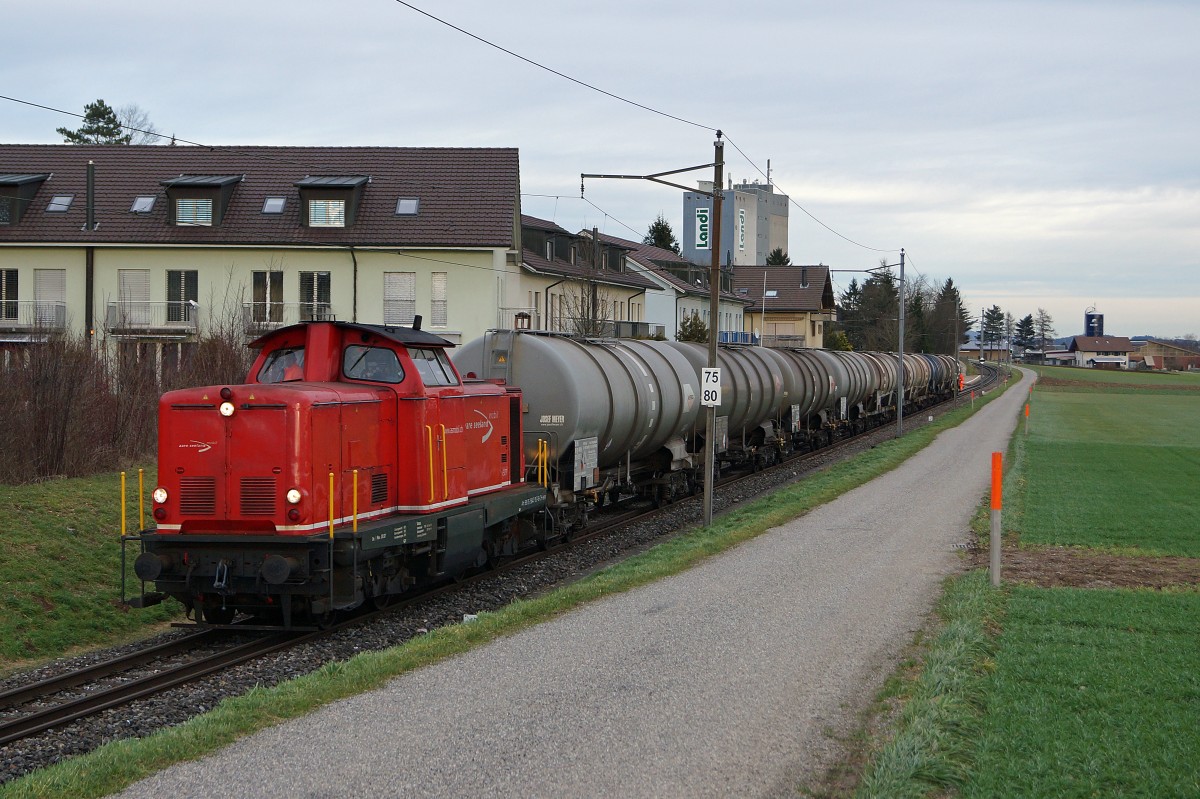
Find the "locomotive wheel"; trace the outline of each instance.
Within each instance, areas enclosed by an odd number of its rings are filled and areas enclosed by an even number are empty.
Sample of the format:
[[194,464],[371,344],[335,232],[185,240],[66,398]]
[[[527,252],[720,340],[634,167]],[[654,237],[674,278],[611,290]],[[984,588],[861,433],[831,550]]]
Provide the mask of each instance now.
[[217,625],[227,625],[231,623],[236,613],[234,609],[226,607],[210,606],[205,606],[202,611],[203,618],[206,623]]

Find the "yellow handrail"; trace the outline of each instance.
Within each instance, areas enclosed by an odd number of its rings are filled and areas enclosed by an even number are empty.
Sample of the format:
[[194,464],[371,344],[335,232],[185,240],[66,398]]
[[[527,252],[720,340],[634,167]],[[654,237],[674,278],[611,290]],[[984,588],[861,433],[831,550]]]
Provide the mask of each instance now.
[[443,487],[444,491],[443,500],[448,499],[449,495],[448,474],[447,452],[448,448],[446,437],[446,429],[444,424],[439,424],[442,443],[442,461]]
[[353,533],[357,534],[358,528],[358,469],[352,470],[353,478],[352,522]]
[[335,506],[334,491],[334,474],[331,470],[329,474],[329,535],[331,541],[334,537],[334,510]]
[[426,425],[427,434],[428,458],[429,470],[430,492],[429,502],[434,502],[436,497],[435,492],[434,452],[433,441],[433,431],[431,425]]
[[127,529],[126,510],[126,472],[122,471],[120,483],[121,507],[121,536],[125,538]]
[[139,480],[139,530],[145,530],[144,513],[144,469],[139,468],[138,472]]

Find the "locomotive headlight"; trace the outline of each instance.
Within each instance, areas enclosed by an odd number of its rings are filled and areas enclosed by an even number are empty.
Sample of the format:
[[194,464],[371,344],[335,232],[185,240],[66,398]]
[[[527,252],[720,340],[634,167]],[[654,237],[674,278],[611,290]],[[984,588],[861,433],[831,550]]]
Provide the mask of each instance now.
[[157,504],[165,504],[168,498],[168,491],[162,487],[156,487],[152,493],[153,501]]
[[302,498],[301,490],[294,488],[287,490],[286,497],[287,502],[293,505],[299,504]]
[[235,412],[235,407],[233,403],[225,400],[219,407],[220,414],[225,417],[231,417]]

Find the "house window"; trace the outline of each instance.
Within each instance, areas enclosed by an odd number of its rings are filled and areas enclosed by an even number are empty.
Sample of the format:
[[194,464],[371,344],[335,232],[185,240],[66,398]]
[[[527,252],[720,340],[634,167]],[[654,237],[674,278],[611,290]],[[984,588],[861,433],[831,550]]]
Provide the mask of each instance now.
[[7,225],[12,224],[12,213],[13,199],[8,197],[0,197],[0,225]]
[[7,320],[16,320],[18,316],[18,271],[14,269],[0,270],[0,319]]
[[431,277],[431,325],[444,328],[448,323],[447,272],[432,272]]
[[300,321],[332,321],[331,308],[331,272],[300,272]]
[[609,270],[609,252],[606,250],[601,253],[601,268],[605,270]]
[[39,326],[60,329],[66,325],[66,269],[35,269],[34,277],[35,320]]
[[182,199],[176,199],[175,213],[177,226],[211,226],[213,221],[213,199]]
[[345,227],[345,200],[335,199],[314,199],[308,201],[309,221],[309,227]]
[[150,213],[154,208],[156,197],[155,195],[138,195],[134,200],[130,208],[130,212],[136,214],[143,214]]
[[252,277],[252,292],[251,315],[252,321],[259,323],[271,322],[276,323],[282,322],[283,314],[283,271],[254,271]]
[[187,323],[196,321],[196,317],[198,294],[198,270],[167,270],[167,321],[173,323]]
[[146,269],[118,269],[118,298],[117,317],[112,321],[119,326],[134,325],[148,325],[151,321],[150,290],[150,271]]
[[64,213],[69,210],[74,198],[74,194],[60,194],[58,195],[53,195],[49,203],[46,208],[46,213]]
[[545,245],[545,256],[546,260],[551,261],[554,259],[554,244],[552,240],[548,240]]
[[260,213],[267,214],[282,214],[285,208],[287,198],[278,196],[265,197],[262,208]]
[[402,197],[397,200],[395,211],[395,215],[400,216],[412,216],[417,215],[419,208],[419,198],[408,198]]
[[573,265],[577,263],[578,249],[576,245],[571,245],[569,252],[569,262]]
[[416,312],[416,274],[412,272],[386,272],[384,276],[384,325],[412,325]]

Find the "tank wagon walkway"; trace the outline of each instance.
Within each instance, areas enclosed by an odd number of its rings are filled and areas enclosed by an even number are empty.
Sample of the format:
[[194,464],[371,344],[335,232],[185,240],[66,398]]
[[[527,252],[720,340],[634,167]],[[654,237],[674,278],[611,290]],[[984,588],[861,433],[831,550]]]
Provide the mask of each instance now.
[[734,797],[790,795],[798,780],[825,764],[834,751],[827,733],[850,729],[933,606],[942,579],[960,567],[952,545],[965,539],[971,513],[988,489],[990,452],[1006,449],[1031,377],[1027,372],[1022,383],[894,471],[802,517],[676,577],[586,606],[563,617],[443,663],[399,678],[381,690],[353,698],[242,740],[203,760],[176,766],[130,787],[122,797],[417,797]]

